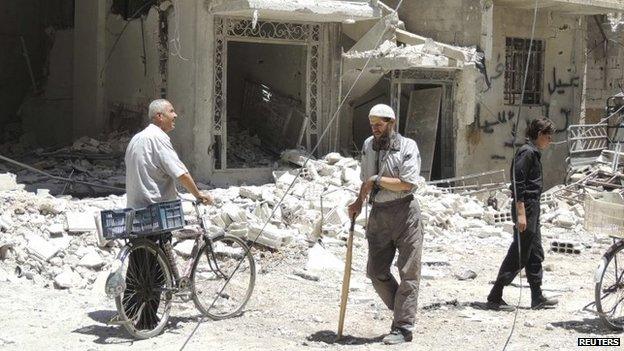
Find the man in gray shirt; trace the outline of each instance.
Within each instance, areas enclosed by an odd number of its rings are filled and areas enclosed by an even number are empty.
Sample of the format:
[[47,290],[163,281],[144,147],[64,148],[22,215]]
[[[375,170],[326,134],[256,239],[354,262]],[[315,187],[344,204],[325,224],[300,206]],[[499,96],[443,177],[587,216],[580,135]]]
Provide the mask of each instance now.
[[213,201],[210,195],[201,194],[186,167],[179,158],[171,143],[168,133],[174,129],[177,115],[171,103],[163,98],[151,102],[149,106],[149,117],[151,122],[145,129],[134,136],[128,144],[125,155],[127,206],[133,208],[142,208],[154,203],[173,200],[177,198],[177,192],[175,182],[178,181],[202,203],[211,204]]
[[[364,141],[361,164],[361,178],[363,182],[358,197],[348,208],[350,217],[354,218],[360,213],[364,201],[368,195],[373,206],[368,221],[366,236],[369,246],[367,269],[367,275],[371,280],[376,291],[388,308],[395,312],[390,334],[383,338],[385,344],[397,344],[411,341],[415,319],[420,278],[423,233],[419,205],[412,193],[419,177],[421,160],[416,141],[402,136],[394,131],[396,117],[394,112],[390,106],[381,104],[373,107],[369,114],[369,120],[373,135]],[[397,262],[401,283],[399,284],[391,273],[390,268],[397,250],[399,254]]]

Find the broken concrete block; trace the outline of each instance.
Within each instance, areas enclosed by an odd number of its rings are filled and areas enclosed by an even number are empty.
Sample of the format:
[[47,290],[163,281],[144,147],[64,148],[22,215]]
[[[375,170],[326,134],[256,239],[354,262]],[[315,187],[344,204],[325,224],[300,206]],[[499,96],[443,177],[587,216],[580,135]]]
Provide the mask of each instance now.
[[249,230],[248,229],[248,224],[244,223],[232,223],[228,228],[228,233],[231,235],[238,237],[242,239],[247,239]]
[[189,257],[192,255],[192,251],[194,244],[194,240],[185,240],[181,242],[174,246],[174,251],[179,255],[183,257]]
[[6,191],[19,190],[24,188],[24,185],[18,184],[16,180],[16,175],[11,173],[0,173],[0,191]]
[[230,203],[225,205],[221,208],[222,214],[226,214],[230,221],[234,223],[237,222],[246,222],[247,217],[246,216],[245,211],[241,209],[237,206],[233,204]]
[[291,150],[286,150],[282,152],[280,158],[285,161],[290,162],[299,166],[302,166],[309,155],[307,154],[305,150],[295,149],[289,149]]
[[584,248],[579,242],[568,240],[559,239],[551,241],[550,249],[555,252],[573,254],[580,254]]
[[343,159],[343,158],[339,153],[333,152],[332,153],[328,153],[324,158],[326,162],[330,165],[333,165]]
[[332,225],[341,227],[346,224],[351,223],[347,213],[347,209],[340,207],[333,207],[330,211],[323,219],[323,225]]
[[84,267],[92,269],[98,269],[104,265],[105,263],[101,256],[94,250],[91,250],[83,256],[78,263],[78,266]]
[[60,249],[56,246],[44,239],[36,235],[32,235],[28,240],[28,251],[37,257],[43,260],[43,261],[47,261],[58,253]]
[[560,214],[553,220],[553,224],[560,227],[565,228],[571,228],[575,226],[576,225],[576,221],[574,217],[570,214]]
[[244,198],[248,198],[255,201],[259,201],[262,200],[262,187],[249,186],[247,187],[240,187],[239,190],[239,195]]
[[306,271],[329,271],[342,272],[344,269],[344,262],[328,251],[319,244],[317,242],[308,252],[308,256],[305,268]]
[[461,216],[465,218],[482,218],[484,214],[485,211],[484,211],[483,207],[471,201],[465,203],[461,206],[460,213]]
[[79,274],[75,272],[70,269],[66,269],[66,270],[59,274],[55,276],[54,280],[54,284],[56,288],[61,289],[66,289],[79,286],[81,283],[82,278]]
[[62,235],[64,232],[64,225],[59,223],[54,223],[48,227],[48,232],[49,230],[50,235],[55,236]]
[[0,217],[0,231],[3,230],[8,231],[12,229],[13,227],[13,222],[9,214],[7,213],[6,213],[1,216]]
[[92,215],[84,212],[67,212],[66,215],[67,227],[67,231],[71,233],[76,233],[93,231],[97,230],[96,225],[93,219]]
[[0,242],[0,260],[4,260],[4,259],[8,258],[10,250],[12,250],[15,244],[11,242]]
[[269,223],[265,226],[263,231],[263,224],[258,223],[256,224],[251,224],[249,228],[248,237],[249,240],[254,240],[258,243],[267,246],[271,248],[277,249],[291,241],[293,237],[292,231],[280,229]]
[[[216,226],[222,229],[225,229],[231,222],[230,217],[225,214],[220,213],[209,217],[210,222]],[[227,220],[227,223],[224,219],[224,216]]]
[[357,170],[350,168],[344,168],[342,172],[342,179],[343,183],[348,184],[360,184],[361,182],[360,178],[360,174]]
[[477,277],[477,273],[469,269],[464,270],[459,272],[456,272],[454,275],[457,279],[462,281],[465,280],[471,280]]

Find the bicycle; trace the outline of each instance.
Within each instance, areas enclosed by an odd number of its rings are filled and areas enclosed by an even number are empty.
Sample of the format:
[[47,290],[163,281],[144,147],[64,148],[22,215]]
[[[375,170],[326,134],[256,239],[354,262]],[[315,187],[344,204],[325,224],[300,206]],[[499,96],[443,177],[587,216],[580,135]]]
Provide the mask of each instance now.
[[614,237],[612,246],[606,252],[603,256],[600,264],[595,273],[595,297],[596,309],[599,317],[607,327],[618,332],[624,330],[624,239],[619,239]]
[[[247,244],[239,238],[220,232],[212,236],[208,234],[204,220],[200,213],[197,202],[192,202],[199,221],[199,230],[172,230],[171,237],[175,242],[159,233],[132,234],[132,228],[137,225],[134,214],[145,213],[128,209],[119,211],[125,211],[125,220],[128,224],[124,232],[130,234],[117,234],[117,239],[121,238],[126,240],[114,263],[106,283],[106,293],[115,299],[116,308],[118,313],[108,324],[121,324],[131,336],[140,339],[146,339],[160,334],[168,322],[173,296],[178,295],[192,298],[197,309],[205,316],[215,320],[239,316],[250,298],[254,288],[256,275],[255,262]],[[194,239],[191,257],[181,276],[173,255],[173,247],[188,239]],[[147,214],[156,212],[148,207]],[[177,208],[181,218],[181,203]],[[179,222],[184,223],[183,217]]]

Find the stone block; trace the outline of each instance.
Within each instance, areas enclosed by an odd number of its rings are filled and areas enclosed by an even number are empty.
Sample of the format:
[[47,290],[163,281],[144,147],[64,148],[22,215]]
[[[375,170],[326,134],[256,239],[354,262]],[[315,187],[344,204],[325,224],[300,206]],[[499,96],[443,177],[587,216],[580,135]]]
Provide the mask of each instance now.
[[53,257],[59,252],[60,248],[48,241],[36,235],[29,236],[27,250],[32,254],[44,261],[48,261],[49,259]]
[[83,232],[96,231],[97,228],[92,215],[84,212],[67,212],[66,215],[67,227],[67,231],[71,233],[78,233]]
[[16,175],[11,173],[0,173],[0,191],[6,191],[19,190],[24,188],[24,185],[20,184],[17,184],[16,177]]

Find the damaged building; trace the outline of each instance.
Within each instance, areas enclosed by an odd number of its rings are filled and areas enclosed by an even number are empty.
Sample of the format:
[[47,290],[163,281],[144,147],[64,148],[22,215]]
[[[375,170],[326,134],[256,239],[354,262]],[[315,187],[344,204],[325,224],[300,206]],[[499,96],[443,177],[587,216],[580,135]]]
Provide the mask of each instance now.
[[[283,150],[300,148],[319,156],[333,151],[355,155],[369,133],[366,114],[375,103],[389,103],[399,114],[398,131],[417,140],[423,158],[422,174],[428,181],[507,168],[513,151],[513,127],[517,122],[521,135],[529,118],[548,115],[557,125],[556,141],[565,140],[568,125],[597,122],[603,115],[606,98],[620,91],[622,82],[622,32],[618,13],[624,12],[624,3],[614,0],[540,0],[532,44],[533,0],[480,0],[404,1],[397,15],[393,11],[399,0],[310,1],[250,0],[162,1],[132,0],[24,2],[41,13],[43,4],[55,7],[47,13],[73,13],[67,24],[37,23],[38,31],[56,33],[48,48],[30,59],[37,93],[26,94],[11,112],[21,118],[22,141],[49,147],[120,129],[135,131],[145,123],[147,103],[160,96],[172,101],[179,115],[176,128],[171,134],[173,143],[192,173],[201,181],[215,185],[267,182],[271,179],[274,165]],[[563,181],[567,149],[562,144],[545,152],[547,186]],[[21,86],[30,80],[21,49],[16,62]],[[530,50],[527,85],[522,95],[522,80]],[[9,130],[8,118],[3,118],[3,135]],[[520,134],[515,142],[524,142]]]

